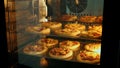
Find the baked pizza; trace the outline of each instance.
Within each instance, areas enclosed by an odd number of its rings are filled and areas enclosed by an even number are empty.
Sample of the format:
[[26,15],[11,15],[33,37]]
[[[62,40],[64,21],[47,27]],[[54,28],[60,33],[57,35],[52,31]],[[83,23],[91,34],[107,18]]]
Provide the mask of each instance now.
[[94,23],[97,17],[98,16],[81,16],[79,20],[81,22],[90,23]]
[[73,56],[73,51],[66,48],[56,48],[58,47],[51,49],[49,52],[49,56],[53,58],[58,59],[71,60]]
[[59,44],[59,46],[63,48],[67,48],[72,50],[75,51],[79,49],[80,47],[80,42],[76,41],[64,40],[66,41],[61,41]]
[[80,52],[77,56],[77,61],[80,62],[92,64],[99,63],[100,61],[100,55],[98,53],[94,52],[87,51],[83,50],[85,51],[80,51]]
[[86,29],[85,25],[80,24],[76,23],[69,23],[65,24],[64,28],[75,29],[77,29],[81,31]]
[[61,21],[73,21],[77,20],[77,16],[73,15],[63,15],[61,16],[56,20]]
[[58,44],[58,40],[57,39],[49,38],[43,38],[39,40],[35,43],[38,44],[45,46],[49,48],[51,48]]
[[90,44],[86,44],[84,48],[85,48],[85,50],[96,52],[100,54],[101,50],[101,43],[88,43]]
[[103,16],[98,16],[95,21],[95,22],[100,23],[102,23],[103,19]]
[[50,30],[51,32],[50,28],[38,26],[31,26],[27,28],[27,32],[28,31],[32,33],[44,34],[47,35],[45,34],[50,34]]
[[100,25],[95,26],[97,25],[92,25],[94,26],[89,26],[88,29],[88,35],[89,37],[98,38],[102,36],[102,26]]
[[53,30],[59,29],[62,28],[62,24],[59,22],[44,22],[40,24],[43,25],[41,26],[47,27]]
[[26,54],[33,55],[43,55],[47,52],[48,48],[44,46],[38,45],[28,45],[23,48],[23,52]]
[[60,36],[71,37],[77,37],[78,34],[80,34],[80,31],[76,29],[65,28],[63,29],[59,29],[54,31],[55,34]]

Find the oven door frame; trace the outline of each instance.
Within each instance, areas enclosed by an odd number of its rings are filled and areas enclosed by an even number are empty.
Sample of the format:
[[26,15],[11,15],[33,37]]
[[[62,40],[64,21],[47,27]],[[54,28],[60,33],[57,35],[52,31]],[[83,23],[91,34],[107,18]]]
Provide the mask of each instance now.
[[[119,44],[119,40],[117,39],[119,34],[118,35],[113,31],[117,29],[117,27],[112,27],[110,26],[115,26],[117,25],[116,21],[120,19],[118,19],[114,16],[117,14],[114,8],[112,8],[114,10],[111,10],[111,3],[112,5],[113,3],[115,8],[117,2],[112,0],[108,0],[110,1],[104,1],[104,12],[103,17],[104,15],[103,24],[103,30],[102,43],[101,52],[102,50],[101,55],[101,63],[100,67],[103,68],[108,67],[115,68],[119,68],[119,64],[120,64],[118,61],[119,57],[117,56],[120,56],[119,54],[120,54],[118,50],[120,49],[118,49],[120,45]],[[0,59],[3,61],[0,61],[1,62],[1,66],[4,66],[5,68],[12,65],[10,65],[11,63],[11,62],[9,58],[11,57],[7,55],[10,53],[8,53],[7,46],[6,28],[5,15],[4,0],[1,0],[0,5],[0,34],[1,32],[0,37],[0,43],[1,41],[0,52],[1,56]],[[90,65],[89,64],[77,63],[64,62],[62,63],[54,66],[58,68],[59,66],[59,65],[63,64],[63,68],[64,67],[68,67],[72,68],[77,67],[81,67],[81,66],[85,68],[88,68],[93,67],[98,68],[98,66]],[[25,67],[27,68],[27,66],[22,65],[16,62],[17,63],[17,67],[19,68],[20,67]],[[67,64],[64,65],[64,63],[65,63]],[[17,55],[16,58],[18,58]],[[47,67],[49,68],[49,66]],[[114,22],[116,23],[113,23]]]

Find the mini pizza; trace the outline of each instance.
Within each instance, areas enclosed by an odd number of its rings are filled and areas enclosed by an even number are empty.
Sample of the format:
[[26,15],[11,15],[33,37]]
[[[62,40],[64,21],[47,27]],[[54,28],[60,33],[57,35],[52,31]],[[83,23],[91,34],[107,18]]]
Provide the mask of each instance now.
[[48,35],[46,34],[50,34],[50,30],[51,32],[50,28],[38,26],[31,26],[27,28],[27,31],[30,31],[32,33],[43,34]]
[[84,50],[92,51],[100,54],[101,50],[101,43],[88,43],[90,44],[86,44],[84,48],[86,49]]
[[63,29],[55,30],[54,32],[56,35],[69,37],[77,37],[78,34],[80,34],[80,31],[76,29],[73,29],[65,28]]
[[94,26],[90,26],[89,25],[88,30],[93,30],[98,32],[102,32],[102,25],[92,25]]
[[80,62],[86,63],[93,64],[100,62],[100,55],[95,52],[85,51],[80,51],[80,52],[77,56],[77,61]]
[[93,23],[94,23],[97,17],[98,16],[81,16],[79,20],[80,22]]
[[77,20],[77,16],[73,15],[63,15],[57,20],[62,21],[73,21]]
[[49,51],[49,56],[53,58],[58,59],[71,60],[73,56],[73,51],[66,48],[54,48]]
[[91,38],[100,38],[102,35],[102,33],[92,30],[89,30],[88,33],[88,37]]
[[100,23],[102,23],[103,19],[103,16],[98,16],[95,21],[95,22]]
[[40,24],[43,25],[41,26],[47,27],[53,30],[59,29],[62,28],[62,24],[59,22],[44,22]]
[[64,26],[66,28],[73,29],[77,29],[81,31],[86,29],[85,25],[80,24],[76,23],[69,23]]
[[23,52],[26,54],[33,55],[43,55],[47,52],[48,48],[44,46],[38,45],[28,45],[23,48]]
[[98,38],[102,36],[102,26],[100,25],[95,26],[97,25],[92,25],[94,26],[89,26],[88,29],[88,35],[89,37]]
[[77,51],[80,47],[80,42],[76,41],[65,40],[65,41],[60,42],[59,45],[60,47],[65,48],[72,49],[70,50]]
[[58,40],[57,39],[47,38],[43,38],[39,40],[35,43],[38,44],[45,46],[49,48],[51,48],[58,44]]

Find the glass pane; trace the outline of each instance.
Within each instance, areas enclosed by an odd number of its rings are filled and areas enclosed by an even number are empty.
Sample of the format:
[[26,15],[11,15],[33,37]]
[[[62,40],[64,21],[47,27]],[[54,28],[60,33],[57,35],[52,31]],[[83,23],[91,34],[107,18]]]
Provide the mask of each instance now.
[[[9,37],[8,44],[9,42],[8,49],[11,53],[16,47],[18,50],[18,60],[20,64],[26,65],[34,68],[35,67],[42,65],[41,62],[44,62],[45,59],[42,58],[61,60],[70,62],[74,62],[90,64],[95,65],[100,65],[101,45],[102,30],[103,12],[104,0],[7,0],[6,3],[6,21],[8,29],[7,34],[8,39]],[[47,61],[45,61],[46,63],[47,65]]]

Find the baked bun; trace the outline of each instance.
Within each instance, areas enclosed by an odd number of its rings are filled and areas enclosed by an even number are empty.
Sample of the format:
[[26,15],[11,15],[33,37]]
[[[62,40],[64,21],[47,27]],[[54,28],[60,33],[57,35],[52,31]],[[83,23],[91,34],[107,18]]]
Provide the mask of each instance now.
[[39,45],[28,45],[23,48],[23,52],[26,54],[33,55],[42,55],[46,54],[46,53],[48,49],[47,47]]
[[62,28],[62,24],[59,22],[44,22],[40,24],[44,27],[47,27],[51,29],[51,30],[55,30],[60,29]]
[[99,63],[100,61],[100,55],[99,54],[95,52],[85,51],[80,51],[80,52],[77,56],[77,61],[80,62],[92,64]]
[[76,41],[65,40],[65,41],[60,42],[59,45],[60,47],[65,48],[72,49],[70,50],[77,51],[80,47],[80,42]]
[[71,37],[77,37],[78,34],[80,34],[80,31],[76,29],[73,29],[66,28],[62,29],[59,29],[54,31],[55,34],[60,36]]
[[55,47],[58,43],[58,40],[50,38],[43,38],[39,40],[35,43],[38,44],[45,46],[49,48]]
[[54,48],[49,51],[49,56],[53,58],[58,59],[71,60],[73,56],[73,51],[66,48]]
[[27,28],[27,32],[28,31],[32,33],[43,34],[47,35],[50,34],[50,30],[51,32],[50,28],[38,26],[31,26]]
[[101,43],[88,43],[90,44],[86,44],[84,48],[85,48],[85,50],[91,51],[95,52],[100,53],[101,49]]

